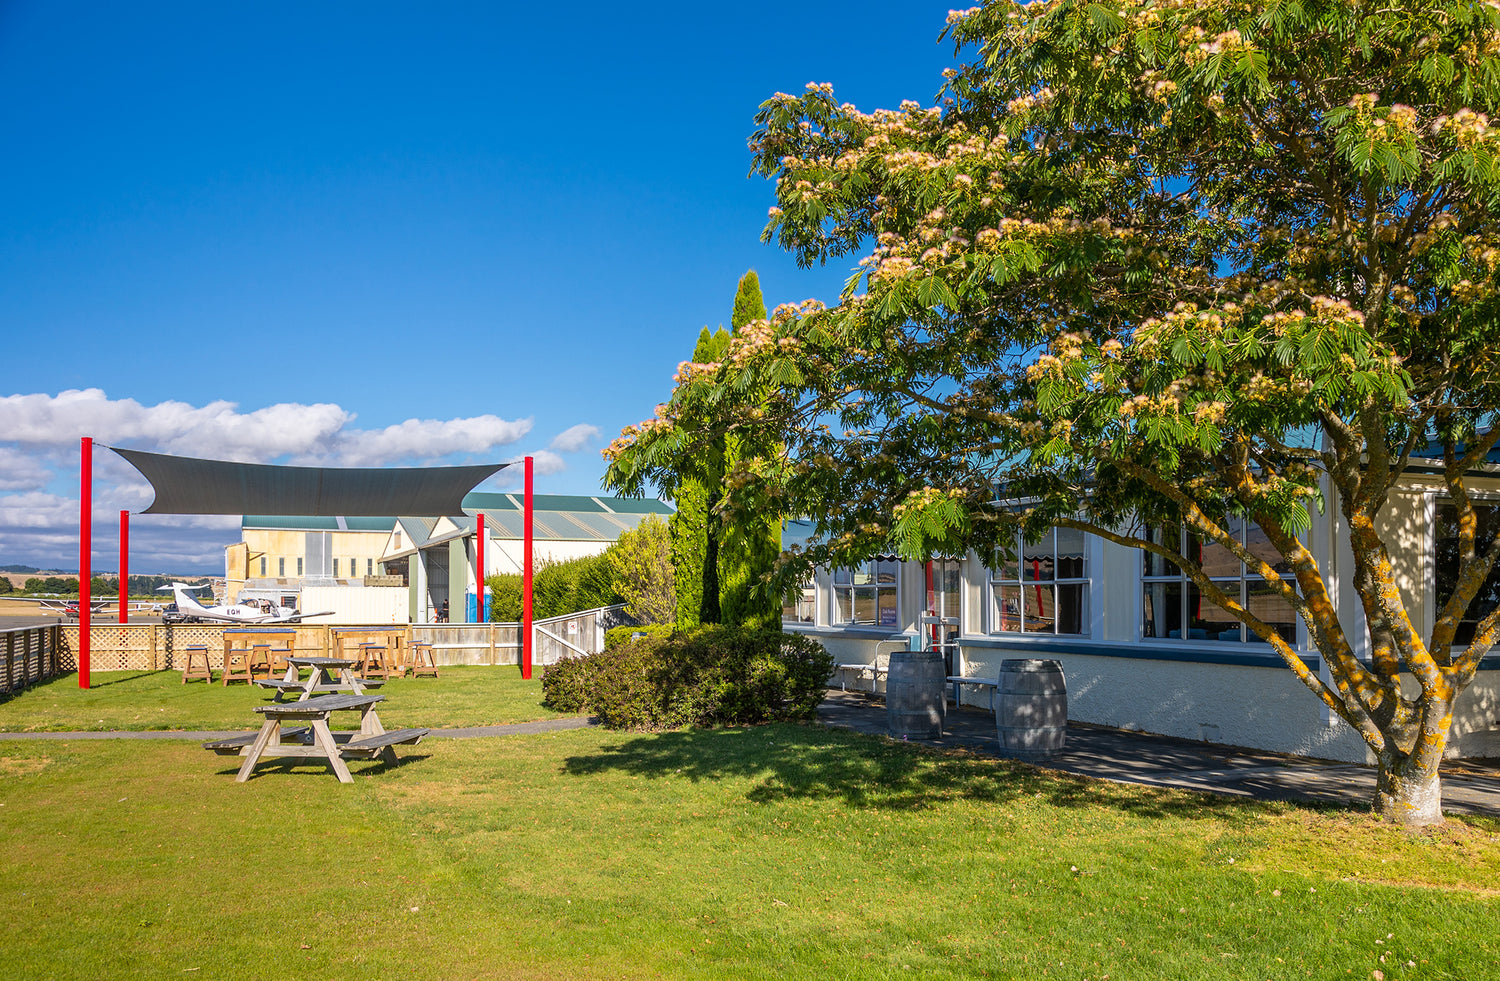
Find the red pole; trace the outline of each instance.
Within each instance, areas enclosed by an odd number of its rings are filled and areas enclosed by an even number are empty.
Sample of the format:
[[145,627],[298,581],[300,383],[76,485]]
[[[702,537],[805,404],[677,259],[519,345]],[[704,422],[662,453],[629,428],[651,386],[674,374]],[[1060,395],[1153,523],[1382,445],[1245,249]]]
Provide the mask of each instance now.
[[476,568],[477,590],[477,601],[476,610],[477,622],[484,623],[487,619],[485,605],[484,587],[485,575],[485,516],[482,511],[477,514]]
[[81,490],[80,514],[79,623],[78,666],[79,672],[79,687],[87,690],[90,686],[91,597],[90,592],[91,568],[91,527],[92,445],[90,437],[82,437],[81,442],[80,484]]
[[521,669],[523,679],[530,679],[532,675],[532,628],[533,544],[533,458],[529,456],[525,458],[524,471],[523,554],[522,638]]
[[120,551],[119,574],[119,609],[118,622],[123,625],[128,623],[128,591],[129,515],[128,510],[120,510]]

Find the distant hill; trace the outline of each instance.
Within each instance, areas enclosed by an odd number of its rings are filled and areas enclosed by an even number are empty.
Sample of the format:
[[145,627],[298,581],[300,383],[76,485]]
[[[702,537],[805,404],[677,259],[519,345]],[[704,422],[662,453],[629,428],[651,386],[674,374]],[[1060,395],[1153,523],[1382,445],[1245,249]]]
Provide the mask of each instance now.
[[38,568],[26,565],[16,564],[11,564],[7,565],[0,565],[0,572],[5,572],[29,574],[33,574],[44,571]]

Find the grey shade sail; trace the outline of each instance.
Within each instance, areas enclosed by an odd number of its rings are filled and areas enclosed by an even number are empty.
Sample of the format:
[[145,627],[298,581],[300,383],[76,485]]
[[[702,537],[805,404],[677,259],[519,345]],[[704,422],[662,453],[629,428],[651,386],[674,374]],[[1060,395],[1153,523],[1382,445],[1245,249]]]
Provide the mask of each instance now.
[[247,514],[319,516],[461,515],[463,498],[474,486],[510,464],[416,468],[326,468],[251,464],[189,458],[111,447],[151,482],[156,496],[145,514]]

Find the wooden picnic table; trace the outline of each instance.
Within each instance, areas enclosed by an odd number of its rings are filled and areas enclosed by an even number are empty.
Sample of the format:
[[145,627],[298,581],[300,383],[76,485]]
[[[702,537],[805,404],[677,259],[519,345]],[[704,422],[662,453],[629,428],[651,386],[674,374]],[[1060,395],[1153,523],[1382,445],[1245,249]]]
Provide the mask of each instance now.
[[[255,711],[266,716],[261,729],[250,738],[238,737],[203,744],[208,748],[225,755],[240,753],[245,757],[235,779],[237,783],[248,780],[258,762],[266,758],[299,757],[325,760],[341,783],[353,783],[344,759],[372,759],[378,757],[389,764],[396,761],[393,745],[416,744],[431,731],[427,729],[406,729],[386,732],[374,706],[384,699],[383,695],[342,693],[315,697],[295,702],[277,703],[256,707]],[[360,711],[361,729],[341,743],[329,729],[330,716],[336,711]],[[307,725],[289,730],[282,729],[286,722],[301,722]]]
[[[298,692],[298,701],[307,700],[315,694],[334,693],[364,694],[365,689],[379,686],[384,680],[360,679],[353,673],[354,661],[340,658],[300,657],[286,657],[288,668],[282,679],[256,679],[253,683],[261,687],[276,690],[275,702],[282,702],[288,692]],[[300,680],[301,668],[311,668],[308,680]]]

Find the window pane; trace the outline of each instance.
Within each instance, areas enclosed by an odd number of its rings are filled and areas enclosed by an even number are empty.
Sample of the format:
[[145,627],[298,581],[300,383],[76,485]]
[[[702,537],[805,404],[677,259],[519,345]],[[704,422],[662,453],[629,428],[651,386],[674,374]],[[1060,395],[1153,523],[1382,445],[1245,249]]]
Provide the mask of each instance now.
[[1055,587],[1057,592],[1057,633],[1062,634],[1084,635],[1089,632],[1088,601],[1088,587],[1084,584],[1060,584]]
[[882,626],[894,627],[898,626],[897,593],[896,589],[880,589],[879,597],[878,623]]
[[[1187,640],[1233,641],[1242,641],[1241,622],[1203,596],[1196,583],[1186,582],[1188,610]],[[1220,583],[1220,589],[1237,598],[1240,582]]]
[[1019,565],[1017,559],[1018,551],[1013,543],[1008,554],[1006,549],[997,547],[992,567],[992,577],[998,580],[1011,581],[1019,581]]
[[1056,607],[1054,589],[1052,585],[1026,585],[1021,588],[1024,610],[1024,628],[1026,632],[1053,633]]
[[[1154,543],[1161,544],[1175,552],[1179,552],[1181,547],[1180,527],[1174,524],[1150,528],[1146,536],[1148,540]],[[1144,552],[1144,575],[1149,577],[1160,576],[1174,576],[1180,574],[1179,567],[1174,563],[1150,552]]]
[[874,581],[884,585],[895,585],[898,581],[900,562],[896,560],[883,560],[872,562],[874,574]]
[[[1258,524],[1251,522],[1247,531],[1246,542],[1247,549],[1279,573],[1288,576],[1291,572],[1291,565],[1272,544]],[[1247,569],[1247,575],[1254,575],[1253,570]]]
[[871,565],[868,563],[858,568],[851,571],[851,577],[852,583],[856,586],[871,585],[874,581],[873,575],[871,569]]
[[1088,577],[1087,556],[1087,541],[1084,532],[1075,529],[1059,528],[1056,531],[1056,546],[1057,558],[1056,573],[1058,579],[1079,579]]
[[835,585],[849,585],[852,581],[852,570],[845,568],[835,570],[833,576],[833,581]]
[[1031,581],[1049,581],[1054,579],[1054,533],[1049,530],[1037,541],[1028,543],[1023,547],[1021,560],[1023,580]]
[[876,624],[876,590],[868,588],[855,588],[854,593],[854,606],[855,614],[852,622],[866,624]]
[[[1295,645],[1297,638],[1296,616],[1289,602],[1264,581],[1247,581],[1247,607],[1251,613],[1269,625],[1289,644]],[[1247,640],[1259,642],[1260,637],[1247,630]]]
[[1150,638],[1182,638],[1182,581],[1145,583],[1143,601],[1143,636]]
[[957,560],[938,560],[933,563],[933,581],[937,603],[936,609],[939,615],[956,619],[960,613],[961,568]]
[[1198,563],[1205,573],[1212,578],[1233,577],[1238,578],[1241,574],[1241,565],[1239,559],[1224,546],[1217,542],[1190,532],[1188,536],[1188,552],[1185,557]]
[[1021,608],[1020,591],[1022,587],[1014,585],[1002,585],[994,587],[998,625],[997,629],[1001,631],[1021,631]]

